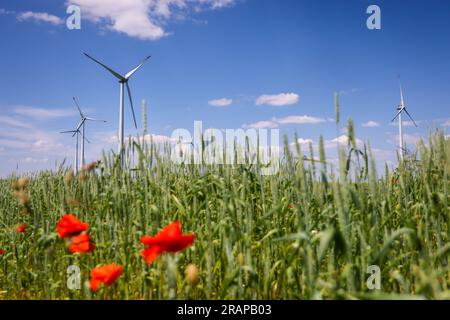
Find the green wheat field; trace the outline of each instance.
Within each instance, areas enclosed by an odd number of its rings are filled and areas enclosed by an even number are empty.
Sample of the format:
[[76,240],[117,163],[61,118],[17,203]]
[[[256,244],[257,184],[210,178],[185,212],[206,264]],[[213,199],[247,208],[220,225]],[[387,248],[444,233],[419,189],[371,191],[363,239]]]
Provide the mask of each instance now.
[[[349,145],[340,147],[338,165],[327,162],[322,138],[318,154],[311,154],[313,148],[301,150],[300,145],[290,146],[285,142],[279,172],[273,175],[262,176],[258,165],[177,165],[170,161],[168,146],[129,141],[126,154],[128,163],[135,158],[134,170],[121,170],[113,153],[105,153],[96,166],[92,165],[76,175],[64,163],[57,170],[31,174],[24,178],[13,176],[0,180],[0,247],[4,252],[0,257],[0,299],[411,299],[450,299],[450,204],[448,176],[450,172],[450,141],[440,132],[430,133],[429,139],[418,144],[416,153],[408,156],[393,169],[378,170],[369,147],[356,146],[351,120],[349,126]],[[161,255],[154,263],[147,265],[141,255],[143,235],[153,235],[175,220],[181,221],[183,232],[197,235],[194,244],[181,252]],[[70,254],[64,239],[59,239],[56,230],[57,221],[66,213],[71,213],[89,224],[89,232],[96,246],[95,250],[86,254]],[[112,286],[104,286],[94,294],[89,289],[89,276],[91,268],[113,262],[123,266],[123,272]],[[372,291],[368,287],[368,266],[379,266],[381,273],[381,289]],[[68,266],[77,265],[81,271],[81,287],[77,290],[68,289]],[[25,232],[18,233],[17,226],[27,225]],[[186,275],[187,270],[195,269],[194,275]]]

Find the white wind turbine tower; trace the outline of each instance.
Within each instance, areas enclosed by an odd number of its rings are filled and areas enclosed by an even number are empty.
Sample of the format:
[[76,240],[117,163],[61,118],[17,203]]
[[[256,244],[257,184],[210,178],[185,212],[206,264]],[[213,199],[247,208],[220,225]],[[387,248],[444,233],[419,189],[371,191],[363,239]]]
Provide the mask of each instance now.
[[400,155],[400,159],[403,160],[405,151],[405,149],[403,137],[403,128],[402,113],[405,112],[408,117],[409,117],[413,124],[417,127],[417,125],[407,110],[405,105],[404,100],[402,85],[400,83],[400,104],[397,108],[398,111],[396,115],[393,119],[392,122],[394,122],[398,117],[399,129],[399,143]]
[[100,120],[88,117],[85,116],[78,104],[75,97],[73,97],[73,100],[79,112],[81,120],[76,129],[74,134],[72,135],[74,136],[80,132],[80,127],[81,129],[81,167],[82,169],[85,164],[85,143],[84,143],[86,139],[85,136],[85,125],[86,121],[94,121],[107,122],[104,120]]
[[136,118],[135,116],[131,92],[128,82],[129,78],[152,56],[147,56],[139,65],[132,69],[127,73],[123,76],[117,72],[95,59],[90,56],[86,53],[84,53],[86,56],[103,67],[107,70],[119,80],[120,86],[120,100],[119,123],[119,136],[118,153],[120,157],[120,161],[122,168],[124,164],[124,159],[123,155],[124,149],[124,87],[126,86],[130,103],[135,127],[137,128]]
[[[79,166],[79,136],[81,135],[81,131],[79,129],[77,130],[73,130],[63,131],[59,133],[70,133],[74,134],[71,136],[75,136],[76,134],[76,140],[75,165],[75,174],[79,173],[78,172]],[[91,142],[86,138],[88,137],[84,137],[85,140],[89,143]]]
[[80,130],[70,130],[66,131],[59,132],[61,133],[71,133],[75,135],[76,135],[76,143],[75,160],[75,174],[79,173],[78,172],[79,164],[79,140]]

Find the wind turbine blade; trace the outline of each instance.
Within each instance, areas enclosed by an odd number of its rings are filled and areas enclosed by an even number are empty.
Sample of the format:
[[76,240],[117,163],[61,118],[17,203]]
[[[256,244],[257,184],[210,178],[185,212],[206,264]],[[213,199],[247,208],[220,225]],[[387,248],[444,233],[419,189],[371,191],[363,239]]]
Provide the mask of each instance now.
[[105,122],[105,123],[108,121],[104,120],[101,120],[93,118],[87,117],[85,119],[90,121],[94,121]]
[[84,115],[82,111],[81,110],[81,109],[78,104],[75,97],[73,97],[73,100],[79,112],[82,119],[84,118]]
[[398,76],[399,80],[400,93],[401,103],[401,107],[404,107],[404,98],[402,85],[401,81],[400,76]]
[[142,65],[152,56],[147,56],[139,65],[131,70],[125,75],[125,79],[129,79],[138,69],[142,67]]
[[134,109],[132,99],[131,92],[128,82],[126,82],[126,85],[127,89],[130,102],[131,106],[132,113],[135,126],[136,130],[137,129],[137,125]]
[[401,108],[396,115],[392,120],[391,122],[394,122],[401,113],[403,110],[403,108]]
[[120,80],[124,80],[125,78],[121,75],[112,69],[102,63],[90,56],[86,53],[83,54],[85,55],[89,58],[95,62],[99,64],[106,69],[111,73],[117,78]]
[[415,127],[419,127],[418,126],[409,113],[405,107],[404,110],[413,123]]
[[90,145],[91,142],[87,139],[89,138],[85,137],[84,138]]
[[70,130],[66,131],[62,131],[60,132],[61,134],[66,133],[75,133],[78,131],[74,130]]
[[81,120],[76,129],[76,131],[80,131],[79,130],[84,123],[86,119],[85,117],[82,121]]

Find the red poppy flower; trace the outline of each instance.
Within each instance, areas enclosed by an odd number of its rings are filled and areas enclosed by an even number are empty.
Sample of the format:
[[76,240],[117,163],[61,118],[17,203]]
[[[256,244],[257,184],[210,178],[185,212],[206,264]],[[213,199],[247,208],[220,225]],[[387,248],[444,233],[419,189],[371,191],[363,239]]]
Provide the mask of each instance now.
[[176,252],[181,251],[190,246],[194,242],[195,238],[195,234],[189,234],[183,235],[181,228],[181,223],[177,221],[163,228],[155,237],[149,236],[142,236],[141,241],[147,248],[141,251],[142,255],[145,259],[146,263],[149,264],[153,262],[160,254],[167,252],[173,253]]
[[74,215],[70,214],[66,214],[58,221],[57,226],[57,231],[60,238],[66,238],[72,236],[77,235],[82,232],[87,230],[89,226],[88,225],[87,223],[83,223],[77,218]]
[[6,252],[4,250],[0,249],[0,255],[2,255]]
[[24,224],[22,224],[17,227],[17,232],[19,233],[23,233],[27,228],[28,227]]
[[288,209],[293,209],[294,207],[292,203],[288,205]]
[[95,245],[92,241],[90,236],[86,233],[81,233],[80,235],[74,236],[71,239],[71,243],[69,246],[69,251],[72,253],[87,253],[92,251],[95,249]]
[[107,286],[112,285],[115,281],[122,273],[123,267],[119,265],[115,265],[115,263],[114,263],[100,267],[95,268],[91,270],[90,287],[91,291],[96,292],[99,288],[100,284],[102,283]]

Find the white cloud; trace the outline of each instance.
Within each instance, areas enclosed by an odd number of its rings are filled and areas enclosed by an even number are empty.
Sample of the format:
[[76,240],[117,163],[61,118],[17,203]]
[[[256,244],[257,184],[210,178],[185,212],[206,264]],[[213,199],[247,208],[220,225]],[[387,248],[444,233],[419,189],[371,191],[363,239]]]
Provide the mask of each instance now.
[[22,121],[9,116],[0,116],[0,123],[11,126],[25,128],[29,128],[30,126],[29,124]]
[[231,6],[232,5],[235,3],[235,0],[198,0],[199,3],[208,4],[214,9],[218,9]]
[[[415,126],[413,122],[411,121],[402,121],[403,127],[413,127]],[[390,123],[391,126],[398,126],[398,121],[395,121]],[[416,123],[417,125],[421,123],[421,121],[416,121]]]
[[32,164],[46,163],[48,162],[48,158],[39,158],[27,157],[22,161],[25,163],[34,163]]
[[75,115],[77,111],[66,109],[49,109],[30,107],[23,106],[19,106],[14,108],[14,113],[24,116],[30,117],[39,120],[47,120],[51,119],[67,117]]
[[388,162],[391,160],[395,159],[396,154],[394,150],[387,150],[375,148],[371,148],[372,154],[376,161],[383,162]]
[[[404,132],[403,136],[403,139],[405,144],[415,145],[420,141],[422,137],[418,134],[406,134]],[[396,145],[398,145],[399,141],[399,135],[393,135],[390,133],[388,133],[388,137],[387,142]]]
[[9,149],[26,149],[30,148],[30,144],[26,142],[14,140],[15,139],[4,139],[0,138],[0,146],[5,147]]
[[25,11],[27,12],[22,12],[17,15],[17,19],[20,21],[25,21],[30,20],[38,22],[42,22],[49,23],[55,25],[60,25],[64,24],[64,20],[59,17],[56,16],[45,12],[39,12]]
[[149,143],[152,141],[157,144],[174,143],[178,143],[178,140],[172,138],[168,136],[162,135],[149,134],[144,137],[144,142],[145,140],[148,144]]
[[233,100],[232,99],[224,98],[220,98],[222,99],[217,99],[208,101],[208,103],[210,106],[219,107],[223,107],[231,105],[233,102]]
[[271,128],[275,128],[281,125],[298,124],[319,124],[327,122],[325,119],[321,118],[304,115],[301,116],[294,115],[281,118],[272,118],[271,120],[261,121],[251,124],[245,124],[241,127],[246,128],[253,128],[258,129]]
[[414,134],[416,135],[407,134],[405,134],[403,135],[404,143],[409,144],[414,144],[414,145],[420,141],[421,140],[421,136]]
[[[347,145],[349,142],[349,136],[344,134],[331,140],[327,140],[325,143],[325,147],[328,148],[332,148],[337,146],[337,144],[342,145]],[[357,138],[355,138],[355,141],[358,146],[359,146],[363,145],[363,141]]]
[[169,34],[164,28],[168,21],[174,17],[185,15],[192,11],[214,10],[233,5],[236,0],[119,0],[68,0],[68,4],[80,5],[83,16],[95,23],[114,31],[123,33],[129,36],[145,40],[157,40]]
[[56,139],[52,137],[46,137],[46,138],[35,140],[31,145],[31,147],[33,151],[37,151],[45,153],[49,153],[54,152],[58,150],[64,150],[64,154],[65,153],[69,150],[66,145],[60,142]]
[[441,125],[445,127],[450,127],[450,119],[447,120]]
[[369,121],[367,122],[362,124],[362,127],[369,128],[379,127],[381,125],[378,122],[374,121]]
[[280,124],[318,124],[326,122],[326,120],[322,118],[313,117],[311,116],[304,115],[302,116],[289,116],[282,118],[275,118],[276,121]]
[[[118,142],[118,137],[116,132],[107,131],[109,132],[96,132],[94,137],[94,141],[98,141],[106,149],[114,147]],[[162,135],[148,134],[143,137],[140,137],[140,141],[150,142],[152,137],[154,143],[161,144],[168,142],[176,143],[177,141],[173,140],[168,136]],[[129,136],[136,141],[137,141],[135,136]],[[128,137],[125,138],[128,140]]]
[[262,105],[283,106],[295,104],[299,101],[299,95],[294,93],[280,93],[282,94],[272,95],[262,95],[257,98],[255,103],[259,106]]
[[[313,144],[313,140],[311,139],[298,138],[297,140],[298,144],[302,146],[306,145]],[[295,140],[292,144],[291,142],[291,146],[295,146],[296,145]]]
[[261,121],[251,124],[245,124],[244,123],[243,128],[247,129],[251,128],[256,129],[261,129],[274,128],[278,127],[279,124],[275,121],[267,120],[269,121]]

